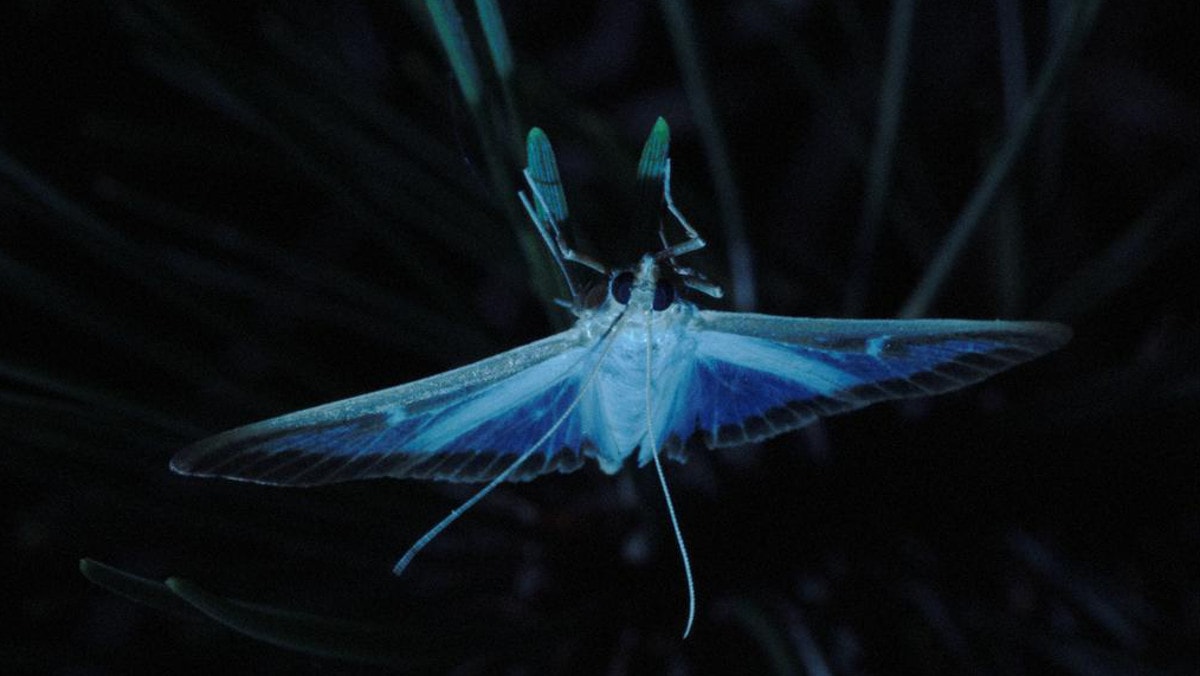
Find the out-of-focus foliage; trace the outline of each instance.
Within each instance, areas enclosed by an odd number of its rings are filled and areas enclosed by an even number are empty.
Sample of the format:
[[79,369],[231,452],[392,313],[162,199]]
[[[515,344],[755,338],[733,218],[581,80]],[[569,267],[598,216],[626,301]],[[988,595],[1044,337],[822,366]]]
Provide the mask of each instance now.
[[[1195,275],[1200,195],[1200,104],[1191,39],[1200,14],[1193,3],[774,2],[257,2],[212,4],[128,1],[8,4],[0,13],[0,474],[14,632],[0,656],[0,673],[391,673],[397,666],[419,671],[864,673],[1188,673],[1200,660],[1200,455],[1196,451],[1200,369]],[[583,471],[501,490],[434,542],[399,580],[388,572],[396,556],[473,487],[384,480],[297,491],[175,477],[166,468],[173,451],[208,432],[431,374],[547,334],[568,319],[552,302],[561,289],[515,197],[528,126],[543,127],[554,142],[570,208],[571,241],[600,260],[619,265],[655,245],[655,233],[638,227],[637,151],[658,115],[670,121],[675,199],[712,244],[693,264],[731,289],[729,304],[778,314],[1046,318],[1072,323],[1077,338],[1062,352],[957,395],[867,410],[757,447],[722,451],[667,468],[697,577],[700,611],[692,640],[678,641],[686,593],[653,473]]]

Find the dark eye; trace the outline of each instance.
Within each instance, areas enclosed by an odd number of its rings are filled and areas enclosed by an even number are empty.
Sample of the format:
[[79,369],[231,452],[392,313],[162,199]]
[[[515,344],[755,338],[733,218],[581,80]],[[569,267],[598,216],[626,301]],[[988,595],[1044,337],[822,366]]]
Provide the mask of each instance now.
[[666,281],[660,280],[656,283],[653,304],[653,311],[660,311],[666,310],[673,302],[675,298],[675,290],[673,285]]
[[610,284],[610,294],[615,300],[623,305],[627,304],[630,300],[634,277],[633,273],[628,271],[620,273],[613,278]]

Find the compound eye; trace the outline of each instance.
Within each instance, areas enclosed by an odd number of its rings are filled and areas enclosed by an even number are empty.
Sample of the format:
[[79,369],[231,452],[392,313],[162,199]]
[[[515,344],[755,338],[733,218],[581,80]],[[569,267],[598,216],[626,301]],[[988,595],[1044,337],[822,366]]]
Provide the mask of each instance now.
[[669,282],[662,280],[656,282],[653,304],[653,311],[662,311],[667,309],[673,302],[676,296],[674,286]]
[[635,277],[632,272],[626,271],[618,274],[610,281],[610,295],[620,304],[625,305],[629,302]]

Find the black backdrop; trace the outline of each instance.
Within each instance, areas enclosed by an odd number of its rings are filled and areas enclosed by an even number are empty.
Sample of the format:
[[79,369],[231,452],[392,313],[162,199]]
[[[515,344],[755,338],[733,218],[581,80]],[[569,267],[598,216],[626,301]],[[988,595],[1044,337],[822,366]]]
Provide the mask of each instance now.
[[[459,5],[483,76],[483,113],[466,104],[422,2],[129,3],[9,3],[0,16],[0,428],[9,637],[0,653],[4,673],[381,673],[397,669],[459,673],[550,672],[1188,673],[1200,663],[1200,463],[1195,446],[1200,378],[1195,274],[1200,116],[1193,35],[1200,19],[1192,2],[1105,3],[1091,24],[1086,3],[916,3],[909,31],[896,30],[906,3],[698,2],[682,35],[667,2],[501,3],[518,66],[507,93],[491,68],[474,3]],[[713,453],[667,468],[696,571],[700,615],[692,638],[680,641],[686,590],[652,469],[605,476],[593,467],[501,489],[438,539],[400,580],[388,573],[397,554],[471,491],[471,486],[382,480],[302,490],[180,478],[166,469],[172,452],[208,432],[435,373],[548,334],[568,319],[536,291],[513,193],[525,129],[543,126],[558,150],[580,247],[620,264],[653,243],[631,225],[635,155],[657,116],[670,122],[677,201],[713,244],[694,262],[762,312],[801,316],[897,316],[936,266],[952,263],[938,293],[915,309],[923,315],[1057,319],[1077,332],[1067,349],[956,395],[867,409],[757,446]],[[214,595],[311,615],[360,621],[286,651],[225,628],[188,607],[149,607],[92,584],[78,571],[84,557],[156,583],[177,576]],[[950,232],[976,223],[961,253],[946,253]],[[386,649],[358,650],[360,634],[386,634]],[[881,132],[880,110],[896,112],[894,142]],[[314,656],[318,644],[360,657]],[[92,564],[93,578],[132,580]],[[1023,114],[1035,121],[1020,145]]]

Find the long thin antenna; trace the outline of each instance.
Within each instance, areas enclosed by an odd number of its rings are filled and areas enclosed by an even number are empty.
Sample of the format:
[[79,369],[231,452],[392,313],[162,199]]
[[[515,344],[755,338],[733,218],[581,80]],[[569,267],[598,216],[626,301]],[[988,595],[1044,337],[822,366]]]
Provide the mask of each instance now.
[[577,394],[570,404],[543,435],[502,472],[494,478],[484,487],[445,517],[422,536],[409,548],[393,567],[393,574],[399,576],[424,547],[459,517],[502,483],[553,435],[579,405],[598,372],[613,344],[611,337],[615,335],[620,324],[625,320],[626,315],[623,310],[606,332],[602,339],[606,342],[604,349],[586,378],[580,386]]
[[688,594],[688,609],[683,638],[687,638],[694,623],[696,602],[694,582],[689,557],[659,456],[659,449],[653,432],[652,415],[651,375],[652,361],[652,312],[647,308],[646,365],[646,436],[663,493],[669,517],[677,543],[683,566]]
[[[504,481],[546,441],[560,425],[556,424],[540,439],[483,488],[444,518],[414,543],[397,562],[392,571],[394,575],[400,576],[412,560],[424,547],[454,521]],[[562,419],[571,411],[567,410]]]
[[688,593],[688,609],[687,618],[682,638],[687,638],[693,625],[695,616],[696,598],[694,583],[689,557],[675,511],[657,449],[652,443],[654,464],[662,487],[667,508],[678,546],[684,571]]

